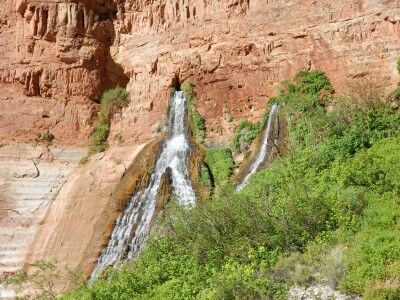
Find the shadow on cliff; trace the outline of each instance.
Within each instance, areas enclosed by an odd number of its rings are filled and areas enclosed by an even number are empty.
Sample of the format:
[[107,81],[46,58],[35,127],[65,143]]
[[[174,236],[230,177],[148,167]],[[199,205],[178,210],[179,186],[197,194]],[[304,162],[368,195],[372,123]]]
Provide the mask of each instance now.
[[[111,54],[110,49],[114,43],[117,36],[114,26],[114,22],[117,17],[118,8],[116,3],[113,1],[102,0],[104,1],[95,2],[90,5],[89,9],[94,11],[95,17],[95,24],[92,33],[100,45],[99,50],[102,53],[97,57],[101,57],[101,59],[95,62],[91,62],[92,66],[96,65],[97,69],[101,71],[101,88],[99,94],[105,90],[118,86],[126,88],[130,78],[124,73],[123,67],[114,60]],[[105,1],[107,3],[100,3]]]

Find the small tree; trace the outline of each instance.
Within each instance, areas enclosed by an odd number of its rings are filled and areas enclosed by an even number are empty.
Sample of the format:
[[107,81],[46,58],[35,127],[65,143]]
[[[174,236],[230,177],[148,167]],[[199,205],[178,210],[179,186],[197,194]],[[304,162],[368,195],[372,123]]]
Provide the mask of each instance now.
[[[51,262],[43,260],[39,260],[31,264],[32,272],[20,271],[13,275],[2,280],[5,286],[10,286],[15,289],[17,293],[23,295],[29,299],[56,299],[59,292],[63,292],[67,288],[71,288],[76,287],[84,282],[84,277],[78,272],[67,268],[63,271],[57,268],[55,264]],[[61,290],[57,289],[57,285],[62,283],[64,287]]]
[[113,115],[124,107],[128,106],[129,100],[129,93],[125,89],[120,87],[116,87],[116,88],[106,91],[102,94],[100,104],[100,109],[98,115],[97,124],[94,131],[91,136],[91,144],[89,150],[89,154],[93,154],[105,151],[108,145],[107,140],[110,130],[110,122]]

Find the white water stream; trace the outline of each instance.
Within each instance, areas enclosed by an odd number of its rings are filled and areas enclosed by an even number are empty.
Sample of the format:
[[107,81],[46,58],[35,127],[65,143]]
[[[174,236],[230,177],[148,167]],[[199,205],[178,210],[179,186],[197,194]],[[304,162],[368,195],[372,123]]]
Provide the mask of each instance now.
[[151,176],[148,187],[144,190],[138,192],[132,197],[125,210],[118,218],[107,247],[102,251],[96,267],[92,273],[91,280],[95,279],[107,266],[115,266],[121,259],[128,258],[133,258],[136,254],[142,250],[149,232],[156,205],[156,200],[162,177],[168,167],[170,168],[172,180],[172,191],[174,195],[182,205],[188,206],[195,204],[196,198],[189,176],[188,165],[187,161],[190,149],[186,131],[186,100],[183,92],[177,91],[174,95],[170,113],[170,122],[169,135],[163,146],[161,154],[157,161],[154,172]]
[[242,181],[236,188],[236,192],[240,192],[248,183],[250,179],[258,169],[263,161],[264,162],[267,157],[269,148],[270,138],[271,140],[271,135],[274,131],[274,127],[273,122],[277,123],[278,119],[278,104],[273,104],[270,110],[267,122],[267,125],[264,131],[262,142],[261,147],[260,145],[260,150],[255,160],[251,166],[247,174]]

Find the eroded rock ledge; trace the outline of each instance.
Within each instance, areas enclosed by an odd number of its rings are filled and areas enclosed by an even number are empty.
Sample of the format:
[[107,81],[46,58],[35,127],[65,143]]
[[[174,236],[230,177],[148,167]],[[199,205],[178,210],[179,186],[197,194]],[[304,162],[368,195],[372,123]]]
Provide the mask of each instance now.
[[[371,0],[331,1],[262,1],[258,0],[242,1],[191,0],[177,1],[137,1],[129,0],[121,4],[115,24],[117,36],[112,49],[113,56],[130,77],[128,88],[132,96],[132,104],[124,113],[121,124],[131,130],[123,134],[124,139],[130,142],[150,136],[149,131],[155,133],[159,123],[159,117],[167,108],[168,90],[175,78],[192,80],[196,86],[198,109],[205,118],[210,140],[214,143],[225,143],[230,137],[241,118],[257,121],[266,108],[265,102],[268,97],[274,95],[281,81],[292,77],[300,69],[319,68],[326,72],[339,92],[345,92],[347,83],[355,78],[370,76],[383,79],[387,88],[391,89],[398,79],[395,62],[400,53],[400,10],[397,1],[378,2]],[[232,116],[234,121],[227,121],[226,115]]]

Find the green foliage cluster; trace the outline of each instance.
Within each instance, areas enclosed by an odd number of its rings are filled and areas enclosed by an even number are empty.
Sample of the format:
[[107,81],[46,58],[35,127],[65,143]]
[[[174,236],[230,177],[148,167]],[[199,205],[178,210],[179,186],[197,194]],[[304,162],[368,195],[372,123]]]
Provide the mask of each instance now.
[[235,166],[230,149],[205,149],[205,157],[215,181],[220,184],[228,182],[230,177],[232,174]]
[[[64,296],[65,299],[287,299],[288,289],[294,285],[308,286],[315,284],[328,285],[347,294],[358,294],[368,300],[379,299],[399,299],[400,281],[400,114],[382,101],[354,104],[351,100],[339,99],[328,112],[324,107],[320,92],[330,87],[317,72],[296,77],[273,101],[277,101],[288,121],[289,138],[287,154],[277,159],[266,169],[256,173],[241,193],[236,193],[230,184],[221,186],[221,192],[215,194],[211,200],[201,202],[189,211],[171,201],[160,221],[164,235],[154,234],[137,260],[128,263],[119,271],[109,270],[91,286],[84,286]],[[206,158],[215,180],[227,181],[232,170],[232,160],[228,150],[206,150]]]
[[213,183],[209,169],[203,162],[200,167],[200,184],[207,187],[212,187]]
[[48,131],[44,133],[39,134],[41,133],[38,134],[38,140],[42,141],[43,142],[51,143],[55,137],[53,134]]
[[89,154],[93,154],[105,151],[108,145],[107,140],[110,130],[110,120],[113,114],[119,110],[127,105],[129,100],[129,95],[125,88],[118,87],[105,91],[102,95],[100,101],[100,109],[98,113],[98,117],[96,126],[94,131],[91,136],[91,143],[89,149]]
[[197,110],[195,106],[194,92],[193,88],[193,84],[189,81],[185,81],[181,86],[181,90],[185,93],[188,109],[189,127],[191,131],[193,136],[198,143],[203,143],[206,136],[205,120]]
[[262,129],[261,125],[259,124],[255,124],[247,120],[241,120],[241,121],[236,129],[235,133],[232,140],[232,147],[235,152],[241,152],[249,147],[252,142],[260,133]]
[[400,58],[398,58],[396,62],[396,67],[399,74],[400,72]]
[[290,85],[291,89],[290,90],[291,92],[307,94],[317,94],[323,91],[333,92],[333,87],[326,75],[326,74],[321,71],[317,70],[313,70],[311,71],[302,71],[298,72],[295,78],[294,83]]

